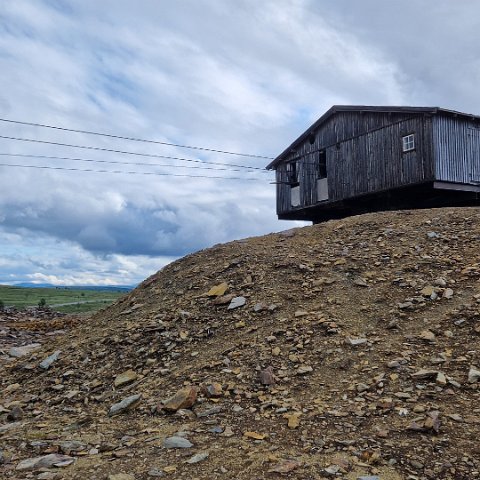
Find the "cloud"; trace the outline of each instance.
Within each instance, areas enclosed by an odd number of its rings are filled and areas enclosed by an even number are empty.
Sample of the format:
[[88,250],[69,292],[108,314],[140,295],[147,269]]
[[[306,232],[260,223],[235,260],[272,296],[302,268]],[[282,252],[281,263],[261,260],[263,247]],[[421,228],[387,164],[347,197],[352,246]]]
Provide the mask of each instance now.
[[[480,7],[471,0],[454,5],[449,1],[407,0],[395,3],[378,0],[280,0],[220,2],[215,0],[173,2],[110,0],[101,1],[24,0],[6,3],[0,15],[0,117],[17,119],[182,144],[274,156],[333,104],[436,104],[465,111],[480,110],[475,94],[480,74],[474,41],[478,27]],[[58,282],[136,282],[178,256],[221,242],[287,228],[295,224],[275,220],[275,188],[272,175],[225,166],[228,170],[204,170],[191,167],[219,168],[199,161],[264,167],[268,160],[226,155],[25,126],[0,122],[0,135],[191,159],[196,161],[190,162],[0,139],[0,152],[83,158],[91,160],[138,163],[134,165],[0,156],[0,162],[67,168],[184,175],[191,177],[132,174],[113,174],[0,167],[0,245],[4,247],[0,283],[30,278],[51,278]],[[193,175],[240,177],[244,180],[204,179]]]

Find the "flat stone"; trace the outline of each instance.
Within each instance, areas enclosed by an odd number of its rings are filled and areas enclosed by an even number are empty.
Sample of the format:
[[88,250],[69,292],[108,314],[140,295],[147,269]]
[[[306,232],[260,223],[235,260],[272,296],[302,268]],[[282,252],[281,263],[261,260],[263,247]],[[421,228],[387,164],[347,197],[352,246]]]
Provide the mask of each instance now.
[[291,429],[297,429],[300,424],[300,418],[302,414],[301,412],[294,412],[290,414],[285,414],[284,417],[287,418],[288,422],[287,426]]
[[238,296],[240,297],[234,297],[227,308],[229,310],[238,308],[244,306],[246,303],[246,298],[242,296]]
[[119,474],[108,475],[108,480],[135,480],[135,478],[134,476],[129,474],[119,473]]
[[209,453],[207,452],[201,452],[194,455],[186,461],[186,463],[191,464],[195,464],[205,460],[209,457]]
[[353,346],[357,346],[361,345],[366,344],[368,340],[365,338],[352,338],[348,337],[347,339],[347,343]]
[[56,454],[50,454],[38,457],[30,458],[23,460],[16,466],[16,470],[36,470],[42,468],[49,468],[53,466],[60,467],[64,467],[74,462],[74,458],[66,455]]
[[214,382],[204,386],[202,389],[206,396],[210,398],[213,397],[220,397],[223,395],[223,391],[222,386],[220,383]]
[[132,370],[128,370],[116,376],[114,381],[114,385],[116,388],[130,383],[136,380],[138,377],[137,373]]
[[125,412],[134,408],[139,404],[142,397],[139,393],[128,397],[124,399],[120,402],[112,405],[108,413],[108,416],[114,416]]
[[63,453],[68,454],[75,452],[79,452],[87,449],[87,444],[83,442],[76,440],[68,440],[66,441],[62,441],[58,443],[58,444],[60,448]]
[[363,287],[367,287],[369,286],[365,279],[359,277],[355,279],[353,283],[358,286]]
[[228,294],[226,295],[218,296],[213,302],[214,305],[225,305],[231,302],[231,300],[236,296],[233,294]]
[[164,448],[171,449],[178,448],[182,449],[185,448],[190,448],[194,445],[187,439],[179,436],[171,436],[173,437],[168,437],[164,440],[163,445]]
[[36,480],[61,480],[62,477],[57,473],[55,472],[50,472],[44,472],[40,474],[36,477]]
[[207,292],[207,296],[213,296],[218,297],[224,295],[228,288],[228,284],[225,282],[221,283],[221,284],[214,286]]
[[41,348],[41,344],[37,343],[33,343],[24,346],[18,347],[14,347],[10,348],[9,353],[8,351],[9,356],[16,358],[20,358],[29,354]]
[[165,472],[157,468],[153,468],[148,471],[147,475],[153,477],[163,477],[165,476]]
[[447,287],[443,293],[443,298],[448,299],[449,299],[453,298],[454,292],[452,289],[448,288]]
[[412,374],[411,376],[416,379],[426,379],[433,378],[437,377],[438,373],[438,371],[436,370],[432,370],[422,369]]
[[432,295],[435,291],[435,287],[429,285],[425,287],[420,291],[420,294],[426,297],[431,297]]
[[261,312],[265,310],[267,310],[268,306],[263,303],[256,303],[254,306],[254,312],[257,313]]
[[480,370],[472,366],[469,371],[468,375],[468,379],[469,383],[473,383],[477,382],[480,378]]
[[431,342],[435,340],[436,336],[435,335],[432,331],[428,330],[424,330],[420,333],[419,338],[425,341]]
[[443,372],[438,372],[437,376],[436,377],[436,383],[440,385],[446,385],[447,383],[447,378]]
[[302,375],[313,372],[313,367],[312,367],[308,365],[300,365],[298,369],[297,370],[297,374]]
[[62,351],[58,350],[46,358],[40,363],[39,367],[45,370],[49,369],[52,364],[58,359]]
[[163,403],[162,408],[167,411],[174,412],[180,409],[187,409],[192,407],[196,401],[197,397],[197,389],[194,387],[185,387],[177,391],[175,395],[167,400]]

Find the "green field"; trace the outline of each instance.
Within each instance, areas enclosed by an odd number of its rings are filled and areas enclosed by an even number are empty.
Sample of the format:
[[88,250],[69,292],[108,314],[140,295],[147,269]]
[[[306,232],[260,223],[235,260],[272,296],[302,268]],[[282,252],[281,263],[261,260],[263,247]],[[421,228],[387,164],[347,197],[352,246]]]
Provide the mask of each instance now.
[[37,306],[44,299],[47,306],[56,311],[67,313],[79,313],[94,312],[109,305],[121,296],[128,293],[124,290],[86,290],[66,289],[61,287],[55,288],[32,288],[8,286],[0,285],[0,305],[7,307],[12,306],[21,309],[28,307]]

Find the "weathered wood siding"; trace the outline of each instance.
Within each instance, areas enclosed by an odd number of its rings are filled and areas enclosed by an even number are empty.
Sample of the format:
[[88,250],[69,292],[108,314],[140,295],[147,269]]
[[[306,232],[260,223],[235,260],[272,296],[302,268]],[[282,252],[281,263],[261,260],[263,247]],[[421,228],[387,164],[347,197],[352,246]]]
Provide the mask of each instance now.
[[441,181],[470,184],[478,184],[480,181],[480,125],[474,120],[469,120],[464,117],[457,117],[438,115],[433,120],[434,153],[435,163],[435,176],[436,180]]
[[[402,186],[433,180],[433,156],[431,148],[431,119],[422,115],[403,114],[392,114],[377,112],[360,113],[356,112],[339,112],[327,120],[315,134],[313,143],[307,139],[277,167],[277,214],[286,213],[318,204],[316,184],[318,177],[319,153],[322,149],[326,151],[329,198],[325,203],[332,202]],[[301,204],[297,207],[291,207],[289,180],[287,174],[287,163],[297,160],[297,165]],[[402,153],[402,137],[411,133],[415,134],[416,149],[410,152]]]

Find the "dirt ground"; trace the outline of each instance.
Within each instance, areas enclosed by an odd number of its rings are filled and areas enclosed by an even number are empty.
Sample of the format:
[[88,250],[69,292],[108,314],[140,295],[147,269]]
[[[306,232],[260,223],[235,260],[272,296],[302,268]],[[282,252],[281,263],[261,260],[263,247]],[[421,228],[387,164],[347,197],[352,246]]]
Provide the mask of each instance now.
[[[480,208],[451,208],[370,214],[220,245],[185,257],[165,267],[111,307],[79,322],[67,317],[40,321],[51,327],[35,330],[33,322],[0,318],[0,477],[7,479],[71,479],[148,480],[156,478],[215,479],[377,479],[472,479],[480,477],[480,406],[479,401],[480,361]],[[9,354],[11,347],[35,343],[41,345],[15,359]],[[57,352],[46,368],[39,363]],[[125,399],[130,406],[111,407]]]

